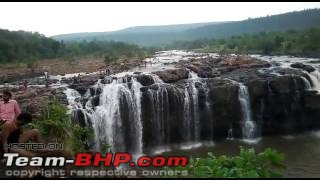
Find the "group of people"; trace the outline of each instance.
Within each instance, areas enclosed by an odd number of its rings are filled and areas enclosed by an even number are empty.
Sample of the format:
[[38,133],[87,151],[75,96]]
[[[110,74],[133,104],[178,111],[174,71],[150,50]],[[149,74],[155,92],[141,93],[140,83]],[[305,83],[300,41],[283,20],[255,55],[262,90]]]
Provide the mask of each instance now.
[[6,152],[14,152],[18,153],[22,156],[33,157],[32,153],[28,151],[24,150],[17,149],[13,150],[6,148],[12,143],[25,143],[29,141],[34,141],[38,143],[43,143],[45,142],[38,131],[38,130],[34,129],[30,129],[24,128],[24,124],[25,125],[32,122],[32,115],[26,112],[22,112],[16,100],[12,99],[12,94],[9,90],[4,90],[2,97],[2,101],[0,101],[0,138],[2,147],[1,151]]
[[[42,156],[50,156],[50,154],[54,156],[66,156],[70,159],[72,155],[64,150],[53,150],[46,148],[42,149],[38,149],[30,151],[25,149],[10,149],[10,144],[17,143],[21,144],[30,142],[35,143],[39,143],[46,144],[45,140],[37,129],[29,129],[24,126],[32,122],[32,116],[30,113],[21,111],[18,102],[12,98],[12,94],[9,90],[4,90],[2,94],[2,100],[0,100],[0,160],[3,165],[6,161],[2,153],[17,153],[23,157],[33,158],[35,155],[35,153],[42,153]],[[39,170],[39,167],[35,167],[27,166],[26,169],[29,170]],[[71,167],[67,166],[65,167],[68,169]]]

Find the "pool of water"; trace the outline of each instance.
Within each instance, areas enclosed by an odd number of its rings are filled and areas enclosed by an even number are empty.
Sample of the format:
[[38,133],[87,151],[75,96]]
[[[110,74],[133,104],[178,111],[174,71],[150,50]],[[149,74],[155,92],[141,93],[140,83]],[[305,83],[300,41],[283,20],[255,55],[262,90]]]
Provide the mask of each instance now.
[[285,173],[285,177],[307,177],[309,178],[320,177],[320,131],[305,134],[284,136],[278,137],[267,137],[263,138],[255,143],[249,143],[239,140],[227,140],[220,142],[215,142],[213,146],[203,146],[196,148],[185,150],[182,148],[173,150],[169,152],[160,153],[164,156],[175,155],[182,155],[190,157],[201,157],[206,156],[208,152],[213,152],[213,154],[218,155],[226,154],[227,155],[234,155],[239,154],[240,146],[247,147],[252,147],[258,152],[262,152],[265,148],[270,147],[277,150],[285,155],[285,162],[287,166]]

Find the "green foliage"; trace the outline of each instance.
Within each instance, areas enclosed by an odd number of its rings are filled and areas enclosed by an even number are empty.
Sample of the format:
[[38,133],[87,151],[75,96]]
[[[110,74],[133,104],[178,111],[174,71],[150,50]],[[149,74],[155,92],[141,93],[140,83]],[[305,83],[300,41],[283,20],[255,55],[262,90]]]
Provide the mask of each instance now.
[[59,142],[61,142],[68,146],[72,152],[83,152],[87,151],[90,147],[90,142],[92,142],[93,137],[94,133],[92,128],[86,127],[81,127],[77,124],[71,125],[69,116],[67,113],[68,110],[66,106],[61,104],[57,100],[53,100],[49,105],[41,114],[40,118],[35,122],[30,124],[30,127],[38,129],[43,136],[51,139],[55,139]]
[[201,48],[208,52],[216,52],[220,54],[229,53],[235,53],[239,54],[248,53],[258,53],[270,55],[275,55],[286,54],[299,56],[300,55],[307,56],[311,56],[320,57],[320,47],[319,43],[320,37],[320,28],[311,28],[306,30],[296,31],[290,30],[286,32],[263,32],[255,34],[244,34],[224,39],[204,39],[195,41],[191,41],[177,42],[172,44],[167,47],[167,49],[194,49]]
[[[240,147],[240,154],[236,156],[228,156],[224,155],[220,156],[215,156],[210,152],[207,157],[203,158],[191,158],[188,165],[185,167],[177,167],[177,170],[187,170],[189,176],[194,177],[205,177],[214,178],[219,177],[246,178],[263,178],[278,177],[282,177],[285,166],[283,163],[284,159],[284,155],[270,148],[265,149],[263,152],[256,154],[254,149],[247,149]],[[167,167],[164,169],[168,170],[171,168]]]
[[68,43],[66,44],[62,41],[57,41],[53,39],[44,36],[38,33],[34,33],[22,31],[12,31],[4,30],[0,29],[0,63],[26,62],[28,67],[34,72],[35,59],[52,58],[62,58],[66,60],[72,64],[75,57],[82,56],[92,55],[96,57],[104,56],[106,63],[114,62],[121,56],[125,56],[129,58],[137,57],[135,58],[141,57],[142,54],[149,54],[153,49],[146,48],[142,48],[138,46],[133,44],[129,44],[121,42],[109,41],[95,41],[87,42],[87,41]]
[[56,138],[61,142],[63,142],[69,135],[70,137],[70,126],[69,117],[67,114],[67,108],[63,105],[61,105],[58,101],[54,100],[45,110],[43,110],[39,118],[33,125],[33,127],[39,130],[41,134],[45,136],[46,137],[52,137]]
[[71,132],[71,136],[66,140],[66,144],[71,147],[72,152],[87,152],[90,147],[90,141],[91,143],[94,136],[94,134],[93,129],[88,127],[81,127],[77,124],[75,124],[72,128]]
[[27,32],[23,31],[11,31],[0,29],[0,63],[12,62],[15,60],[28,60],[38,58],[53,58],[57,56],[62,47],[62,44],[50,38],[45,37],[45,36],[38,33]]

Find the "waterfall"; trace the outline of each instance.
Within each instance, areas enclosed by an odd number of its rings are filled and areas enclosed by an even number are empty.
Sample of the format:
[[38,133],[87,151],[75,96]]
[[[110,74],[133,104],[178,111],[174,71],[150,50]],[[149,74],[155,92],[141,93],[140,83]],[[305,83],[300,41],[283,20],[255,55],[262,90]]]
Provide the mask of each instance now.
[[67,88],[66,89],[64,92],[65,96],[66,95],[69,106],[68,106],[70,111],[74,110],[75,109],[80,109],[78,108],[82,109],[83,108],[81,102],[80,103],[81,96],[79,92],[73,89]]
[[233,136],[233,130],[231,126],[228,131],[227,141],[228,140],[233,140],[234,139]]
[[195,85],[195,82],[191,82],[193,83],[190,83],[192,98],[193,111],[194,127],[194,135],[195,141],[199,141],[200,139],[200,122],[199,115],[198,94],[198,90]]
[[[90,124],[89,120],[88,119],[86,111],[83,107],[82,102],[81,104],[81,99],[82,97],[79,92],[73,89],[67,88],[66,89],[64,92],[65,96],[66,95],[68,102],[68,110],[69,108],[68,114],[71,114],[72,119],[80,123],[80,119],[79,116],[83,116],[84,123],[86,123],[83,125],[89,126]],[[80,111],[81,113],[78,112]]]
[[320,91],[320,72],[317,70],[314,71],[310,73],[308,73],[309,76],[312,82],[312,88],[315,90]]
[[104,85],[102,92],[100,95],[100,105],[96,107],[94,112],[92,112],[91,117],[93,117],[93,127],[95,132],[95,136],[97,144],[97,149],[101,143],[107,143],[112,145],[112,151],[116,152],[119,151],[125,152],[130,150],[131,153],[136,154],[142,154],[142,135],[141,112],[141,95],[140,88],[142,85],[134,79],[132,79],[131,86],[130,88],[126,80],[123,79],[119,80],[113,80],[113,82],[109,84]]
[[185,87],[184,94],[184,124],[183,122],[184,135],[185,141],[188,142],[192,141],[192,134],[191,136],[192,129],[192,125],[191,108],[191,97],[188,91],[188,89],[189,88]]
[[153,133],[157,134],[155,141],[157,142],[156,144],[160,147],[158,148],[164,149],[166,149],[162,151],[166,151],[170,150],[167,146],[168,137],[169,133],[169,125],[170,125],[168,121],[169,119],[169,99],[168,94],[167,87],[163,87],[158,84],[157,83],[158,88],[157,90],[149,89],[148,90],[148,94],[150,101],[151,99],[152,112],[152,116],[150,120],[152,121],[153,129],[156,131]]
[[189,71],[189,79],[199,79],[199,76],[194,72],[190,70]]
[[239,91],[239,99],[241,107],[242,113],[243,124],[242,131],[242,136],[244,140],[253,140],[255,137],[256,139],[256,125],[254,121],[252,121],[251,117],[251,113],[250,100],[247,86],[246,86],[241,83],[240,82]]
[[302,80],[303,80],[306,87],[306,89],[311,89],[312,87],[310,83],[305,77],[301,76],[300,76]]

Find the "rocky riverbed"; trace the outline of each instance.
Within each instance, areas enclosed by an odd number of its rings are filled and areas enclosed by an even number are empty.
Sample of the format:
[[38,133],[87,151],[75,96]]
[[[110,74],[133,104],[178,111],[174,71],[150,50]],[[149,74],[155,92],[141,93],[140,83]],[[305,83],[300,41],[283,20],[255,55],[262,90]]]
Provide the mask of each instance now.
[[[132,150],[140,153],[146,152],[154,147],[163,146],[168,147],[183,143],[220,140],[225,139],[230,135],[235,138],[243,138],[244,132],[254,128],[254,137],[285,134],[290,134],[319,129],[320,96],[318,92],[318,69],[317,64],[303,63],[313,60],[303,61],[288,57],[280,60],[273,60],[272,58],[254,55],[250,56],[240,56],[230,55],[221,57],[214,54],[197,53],[176,51],[158,52],[153,58],[146,59],[146,66],[140,64],[116,66],[111,76],[105,76],[104,72],[82,73],[80,81],[75,82],[74,78],[79,73],[50,77],[50,87],[45,87],[45,82],[43,77],[28,79],[29,86],[26,91],[21,86],[23,80],[10,83],[14,96],[25,110],[30,110],[36,117],[50,99],[57,98],[73,110],[73,120],[84,126],[92,126],[95,130],[97,143],[112,142],[116,144],[117,150]],[[248,93],[244,105],[239,99],[242,93]],[[246,92],[239,91],[241,86],[245,87]],[[130,139],[132,143],[127,143],[124,139]],[[252,126],[245,128],[249,121]],[[251,107],[243,107],[246,103]],[[110,130],[119,128],[124,130]],[[249,114],[250,118],[244,115]],[[122,66],[126,66],[125,71]]]

